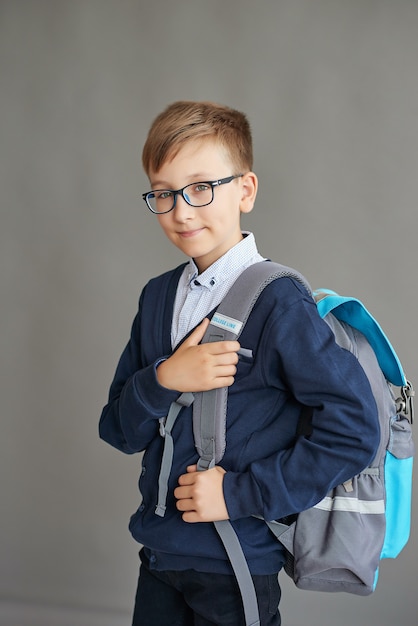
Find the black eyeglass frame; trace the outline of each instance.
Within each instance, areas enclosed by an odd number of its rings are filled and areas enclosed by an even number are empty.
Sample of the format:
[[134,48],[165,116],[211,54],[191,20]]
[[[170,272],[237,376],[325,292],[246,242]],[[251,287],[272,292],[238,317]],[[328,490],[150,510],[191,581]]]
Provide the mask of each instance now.
[[[144,201],[145,201],[148,208],[153,214],[161,215],[170,212],[175,208],[178,195],[181,195],[185,202],[190,206],[198,208],[205,206],[207,206],[213,202],[214,196],[214,187],[230,183],[234,179],[242,177],[244,174],[239,174],[212,181],[199,181],[192,183],[190,183],[182,188],[177,190],[165,189],[158,189],[152,190],[141,195]],[[212,190],[212,197],[210,201],[202,205],[194,205],[184,196],[184,191],[187,187],[199,184],[203,184],[210,185]],[[153,210],[148,200],[151,195],[162,191],[170,191],[173,195],[173,205],[169,210],[161,212]]]

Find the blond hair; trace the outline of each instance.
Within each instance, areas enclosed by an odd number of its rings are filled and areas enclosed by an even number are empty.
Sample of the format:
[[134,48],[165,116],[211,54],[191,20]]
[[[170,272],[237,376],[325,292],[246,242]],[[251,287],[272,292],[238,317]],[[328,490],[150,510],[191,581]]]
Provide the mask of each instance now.
[[151,126],[143,149],[142,158],[143,167],[147,175],[152,171],[157,173],[165,162],[174,158],[186,142],[201,139],[211,139],[217,142],[227,151],[236,170],[243,173],[252,169],[253,161],[252,139],[250,126],[246,116],[241,112],[225,106],[210,102],[178,101],[168,106],[164,111],[157,116]]

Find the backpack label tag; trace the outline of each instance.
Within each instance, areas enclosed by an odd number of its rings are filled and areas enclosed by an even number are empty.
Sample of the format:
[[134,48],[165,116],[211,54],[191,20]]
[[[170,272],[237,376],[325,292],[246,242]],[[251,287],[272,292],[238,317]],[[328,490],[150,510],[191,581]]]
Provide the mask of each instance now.
[[243,323],[235,319],[228,316],[217,313],[215,313],[211,320],[211,324],[215,326],[229,331],[237,335],[238,335],[241,330]]

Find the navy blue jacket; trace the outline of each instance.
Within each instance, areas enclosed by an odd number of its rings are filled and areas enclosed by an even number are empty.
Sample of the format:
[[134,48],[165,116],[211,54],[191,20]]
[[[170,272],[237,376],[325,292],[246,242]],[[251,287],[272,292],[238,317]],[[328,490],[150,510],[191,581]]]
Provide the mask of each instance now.
[[[284,559],[280,545],[257,515],[269,519],[279,519],[310,507],[322,499],[330,489],[357,474],[373,459],[380,438],[376,405],[366,376],[354,356],[337,345],[327,324],[320,318],[313,300],[300,284],[289,278],[279,278],[263,290],[240,337],[241,346],[253,352],[253,362],[240,361],[233,386],[229,388],[226,451],[220,464],[226,471],[224,478],[224,496],[231,521],[239,537],[251,570],[255,574],[270,574],[280,570]],[[220,540],[211,523],[185,523],[176,508],[173,493],[180,475],[185,473],[187,466],[197,462],[192,429],[192,408],[183,408],[173,429],[174,456],[165,518],[155,515],[163,441],[159,433],[159,418],[166,416],[171,403],[180,393],[161,387],[156,379],[156,363],[171,353],[170,331],[174,299],[179,277],[184,265],[150,281],[142,292],[130,339],[121,357],[100,422],[100,436],[111,445],[128,454],[144,451],[139,487],[143,501],[129,523],[133,538],[146,547],[153,568],[174,570],[189,569],[218,573],[232,572]],[[308,436],[297,436],[296,432],[301,403],[312,408],[312,433]]]

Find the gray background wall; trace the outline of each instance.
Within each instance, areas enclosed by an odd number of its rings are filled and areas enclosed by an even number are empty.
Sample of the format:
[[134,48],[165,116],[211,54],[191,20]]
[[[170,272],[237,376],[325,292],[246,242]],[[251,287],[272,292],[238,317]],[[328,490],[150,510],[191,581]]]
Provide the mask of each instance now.
[[[379,319],[402,357],[407,374],[418,384],[416,318],[418,121],[418,2],[414,0],[221,0],[153,0],[0,0],[1,115],[0,120],[1,409],[0,624],[22,626],[24,607],[29,605],[30,623],[128,626],[137,576],[137,547],[127,532],[128,518],[139,500],[136,485],[140,459],[125,457],[98,440],[97,422],[119,354],[128,336],[139,292],[147,279],[183,260],[164,238],[139,196],[149,186],[140,166],[141,147],[152,118],[168,103],[177,99],[212,99],[247,111],[253,127],[257,171],[261,186],[256,208],[242,225],[255,231],[261,253],[302,270],[314,286],[327,286],[362,298]],[[378,591],[370,598],[299,592],[283,577],[284,597],[282,608],[285,626],[416,625],[417,535],[415,527],[408,547],[396,561],[383,563]]]

